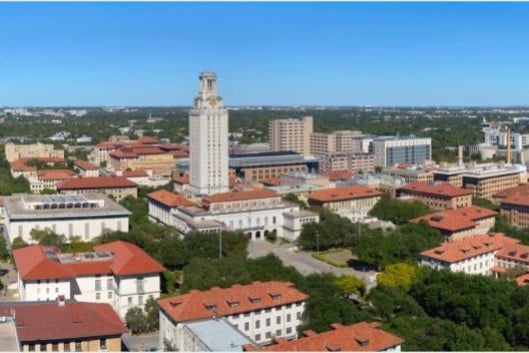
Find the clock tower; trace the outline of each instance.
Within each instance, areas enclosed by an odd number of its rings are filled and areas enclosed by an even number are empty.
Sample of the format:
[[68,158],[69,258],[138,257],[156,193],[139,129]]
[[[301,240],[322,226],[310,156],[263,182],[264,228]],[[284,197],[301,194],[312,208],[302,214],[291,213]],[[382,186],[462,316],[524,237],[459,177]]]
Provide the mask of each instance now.
[[190,192],[197,196],[204,196],[229,191],[228,166],[228,111],[224,107],[223,101],[217,92],[216,74],[211,72],[204,72],[199,76],[200,84],[199,91],[194,100],[193,108],[190,112],[189,117],[190,173]]

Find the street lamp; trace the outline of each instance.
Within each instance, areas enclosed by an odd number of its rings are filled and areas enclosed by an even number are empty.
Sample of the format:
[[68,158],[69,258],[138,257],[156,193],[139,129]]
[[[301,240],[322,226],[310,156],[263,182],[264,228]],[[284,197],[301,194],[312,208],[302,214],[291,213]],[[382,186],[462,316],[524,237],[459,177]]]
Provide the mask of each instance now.
[[315,232],[316,237],[317,253],[318,255],[319,253],[319,238],[320,236],[319,231],[316,230],[316,234]]

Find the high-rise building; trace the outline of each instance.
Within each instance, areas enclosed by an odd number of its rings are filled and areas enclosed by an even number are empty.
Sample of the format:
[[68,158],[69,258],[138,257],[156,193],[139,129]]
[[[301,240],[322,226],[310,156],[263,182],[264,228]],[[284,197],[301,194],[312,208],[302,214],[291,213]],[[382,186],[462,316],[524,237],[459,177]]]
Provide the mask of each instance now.
[[190,191],[196,195],[209,195],[229,191],[228,164],[228,111],[224,107],[223,100],[217,93],[216,74],[211,72],[203,72],[200,76],[200,86],[199,93],[194,100],[194,105],[189,115],[190,157]]
[[272,151],[294,151],[306,155],[310,155],[310,137],[313,131],[313,116],[308,116],[301,119],[295,119],[291,118],[285,119],[277,119],[269,122],[269,142]]
[[393,136],[376,138],[372,141],[373,151],[375,155],[375,165],[384,167],[388,166],[392,166],[398,163],[420,164],[427,160],[431,160],[431,155],[432,151],[431,146],[431,138],[417,138],[413,136],[403,137]]
[[310,140],[310,153],[315,156],[320,157],[327,157],[331,154],[336,153],[350,153],[355,152],[353,147],[353,138],[363,135],[361,132],[356,130],[340,130],[329,133],[312,133]]

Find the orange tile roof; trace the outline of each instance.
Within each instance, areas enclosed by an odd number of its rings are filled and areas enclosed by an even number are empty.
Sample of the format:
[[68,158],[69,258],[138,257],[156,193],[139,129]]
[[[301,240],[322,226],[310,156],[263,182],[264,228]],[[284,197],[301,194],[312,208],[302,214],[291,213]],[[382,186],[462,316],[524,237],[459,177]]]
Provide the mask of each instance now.
[[281,351],[285,352],[292,351],[318,352],[335,351],[353,352],[366,351],[374,352],[386,350],[402,344],[404,340],[381,329],[378,323],[359,322],[355,324],[345,326],[341,324],[334,324],[330,326],[334,329],[329,331],[317,334],[312,331],[308,331],[306,336],[289,341],[285,339],[276,339],[277,343],[260,348],[249,346],[243,347],[250,351]]
[[55,301],[50,302],[8,302],[0,303],[0,316],[9,315],[13,311],[15,316],[17,335],[21,343],[55,341],[74,341],[78,339],[89,338],[119,337],[128,331],[119,317],[109,304],[67,301],[61,306]]
[[423,220],[424,220],[433,228],[454,232],[475,227],[477,221],[482,219],[496,216],[497,212],[478,206],[471,206],[467,207],[455,209],[450,209],[445,211],[437,212],[411,220],[411,222],[418,223]]
[[20,278],[26,280],[62,279],[96,275],[113,274],[122,276],[136,274],[143,274],[161,272],[165,271],[164,267],[138,247],[133,244],[121,241],[114,242],[95,246],[94,250],[99,251],[108,250],[115,256],[111,259],[106,259],[98,261],[86,261],[66,263],[61,263],[51,259],[47,256],[46,252],[61,254],[58,248],[50,246],[34,245],[14,250],[13,254]]
[[438,184],[430,184],[422,182],[419,182],[406,185],[398,189],[401,191],[404,191],[408,193],[415,194],[419,194],[447,198],[451,198],[455,197],[468,195],[472,195],[472,191],[457,187],[451,185],[446,183]]
[[236,191],[238,190],[228,192],[211,195],[207,197],[203,198],[202,203],[205,208],[209,207],[210,204],[220,202],[239,201],[259,199],[268,198],[281,197],[277,193],[271,190],[265,189],[259,189],[255,188],[251,190]]
[[142,144],[155,144],[159,143],[159,140],[156,138],[149,136],[141,136],[143,137],[139,137],[136,141]]
[[99,251],[110,251],[114,256],[111,266],[112,273],[122,276],[149,273],[160,273],[166,270],[162,265],[140,248],[137,245],[123,241],[115,241],[113,242],[94,246],[94,250]]
[[86,177],[69,179],[58,185],[56,189],[61,190],[89,189],[122,188],[128,188],[137,187],[137,184],[124,177],[110,176],[106,176],[104,177]]
[[502,248],[496,255],[497,258],[503,260],[512,261],[526,265],[529,265],[529,246],[517,243],[516,243],[506,247]]
[[338,171],[333,171],[326,174],[330,181],[344,180],[348,180],[352,178],[355,174],[351,171],[343,170],[336,170]]
[[189,200],[182,195],[175,193],[169,191],[164,189],[161,189],[148,194],[148,198],[164,205],[171,208],[183,206],[193,206],[194,204]]
[[382,192],[373,189],[366,186],[360,185],[354,185],[352,186],[347,186],[334,188],[315,191],[309,194],[309,201],[312,200],[320,202],[330,202],[347,200],[356,199],[378,197],[383,195]]
[[74,162],[75,165],[84,170],[98,170],[99,168],[91,163],[87,162],[88,161],[80,160],[79,159]]
[[508,237],[501,233],[496,233],[489,235],[478,235],[463,239],[450,242],[446,242],[435,248],[424,251],[420,254],[423,256],[439,260],[450,263],[460,262],[460,261],[480,255],[499,250],[505,247],[510,247],[519,242],[519,240]]
[[260,181],[265,185],[270,186],[277,186],[281,185],[281,178],[279,177],[274,177],[276,178],[271,178]]
[[293,284],[289,282],[270,281],[268,282],[254,282],[248,285],[235,285],[231,287],[222,289],[218,287],[205,291],[201,291],[193,290],[186,294],[176,296],[158,300],[158,304],[163,311],[176,322],[182,322],[199,319],[230,315],[254,311],[287,304],[306,301],[309,297],[295,288]]
[[39,170],[38,173],[38,178],[41,180],[65,180],[70,179],[76,174],[72,171],[67,169],[48,169],[44,170]]

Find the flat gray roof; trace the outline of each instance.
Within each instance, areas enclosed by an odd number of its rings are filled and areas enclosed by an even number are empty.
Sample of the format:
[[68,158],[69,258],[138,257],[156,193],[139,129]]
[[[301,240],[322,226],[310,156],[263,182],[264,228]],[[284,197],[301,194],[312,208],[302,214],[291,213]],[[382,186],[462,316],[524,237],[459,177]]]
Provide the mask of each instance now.
[[[63,195],[38,195],[28,194],[9,196],[4,197],[5,214],[10,220],[39,219],[43,219],[86,218],[108,217],[119,216],[126,216],[131,215],[129,211],[118,203],[103,194],[91,193],[86,193],[88,194],[67,196]],[[85,202],[89,203],[103,201],[103,206],[92,208],[58,208],[36,209],[28,207],[28,204],[38,203],[43,205],[46,204],[77,204]]]
[[208,347],[210,351],[225,352],[234,352],[243,351],[243,346],[247,344],[256,344],[237,329],[225,320],[221,318],[217,320],[213,319],[186,324],[187,328],[192,332],[200,339],[202,343]]

